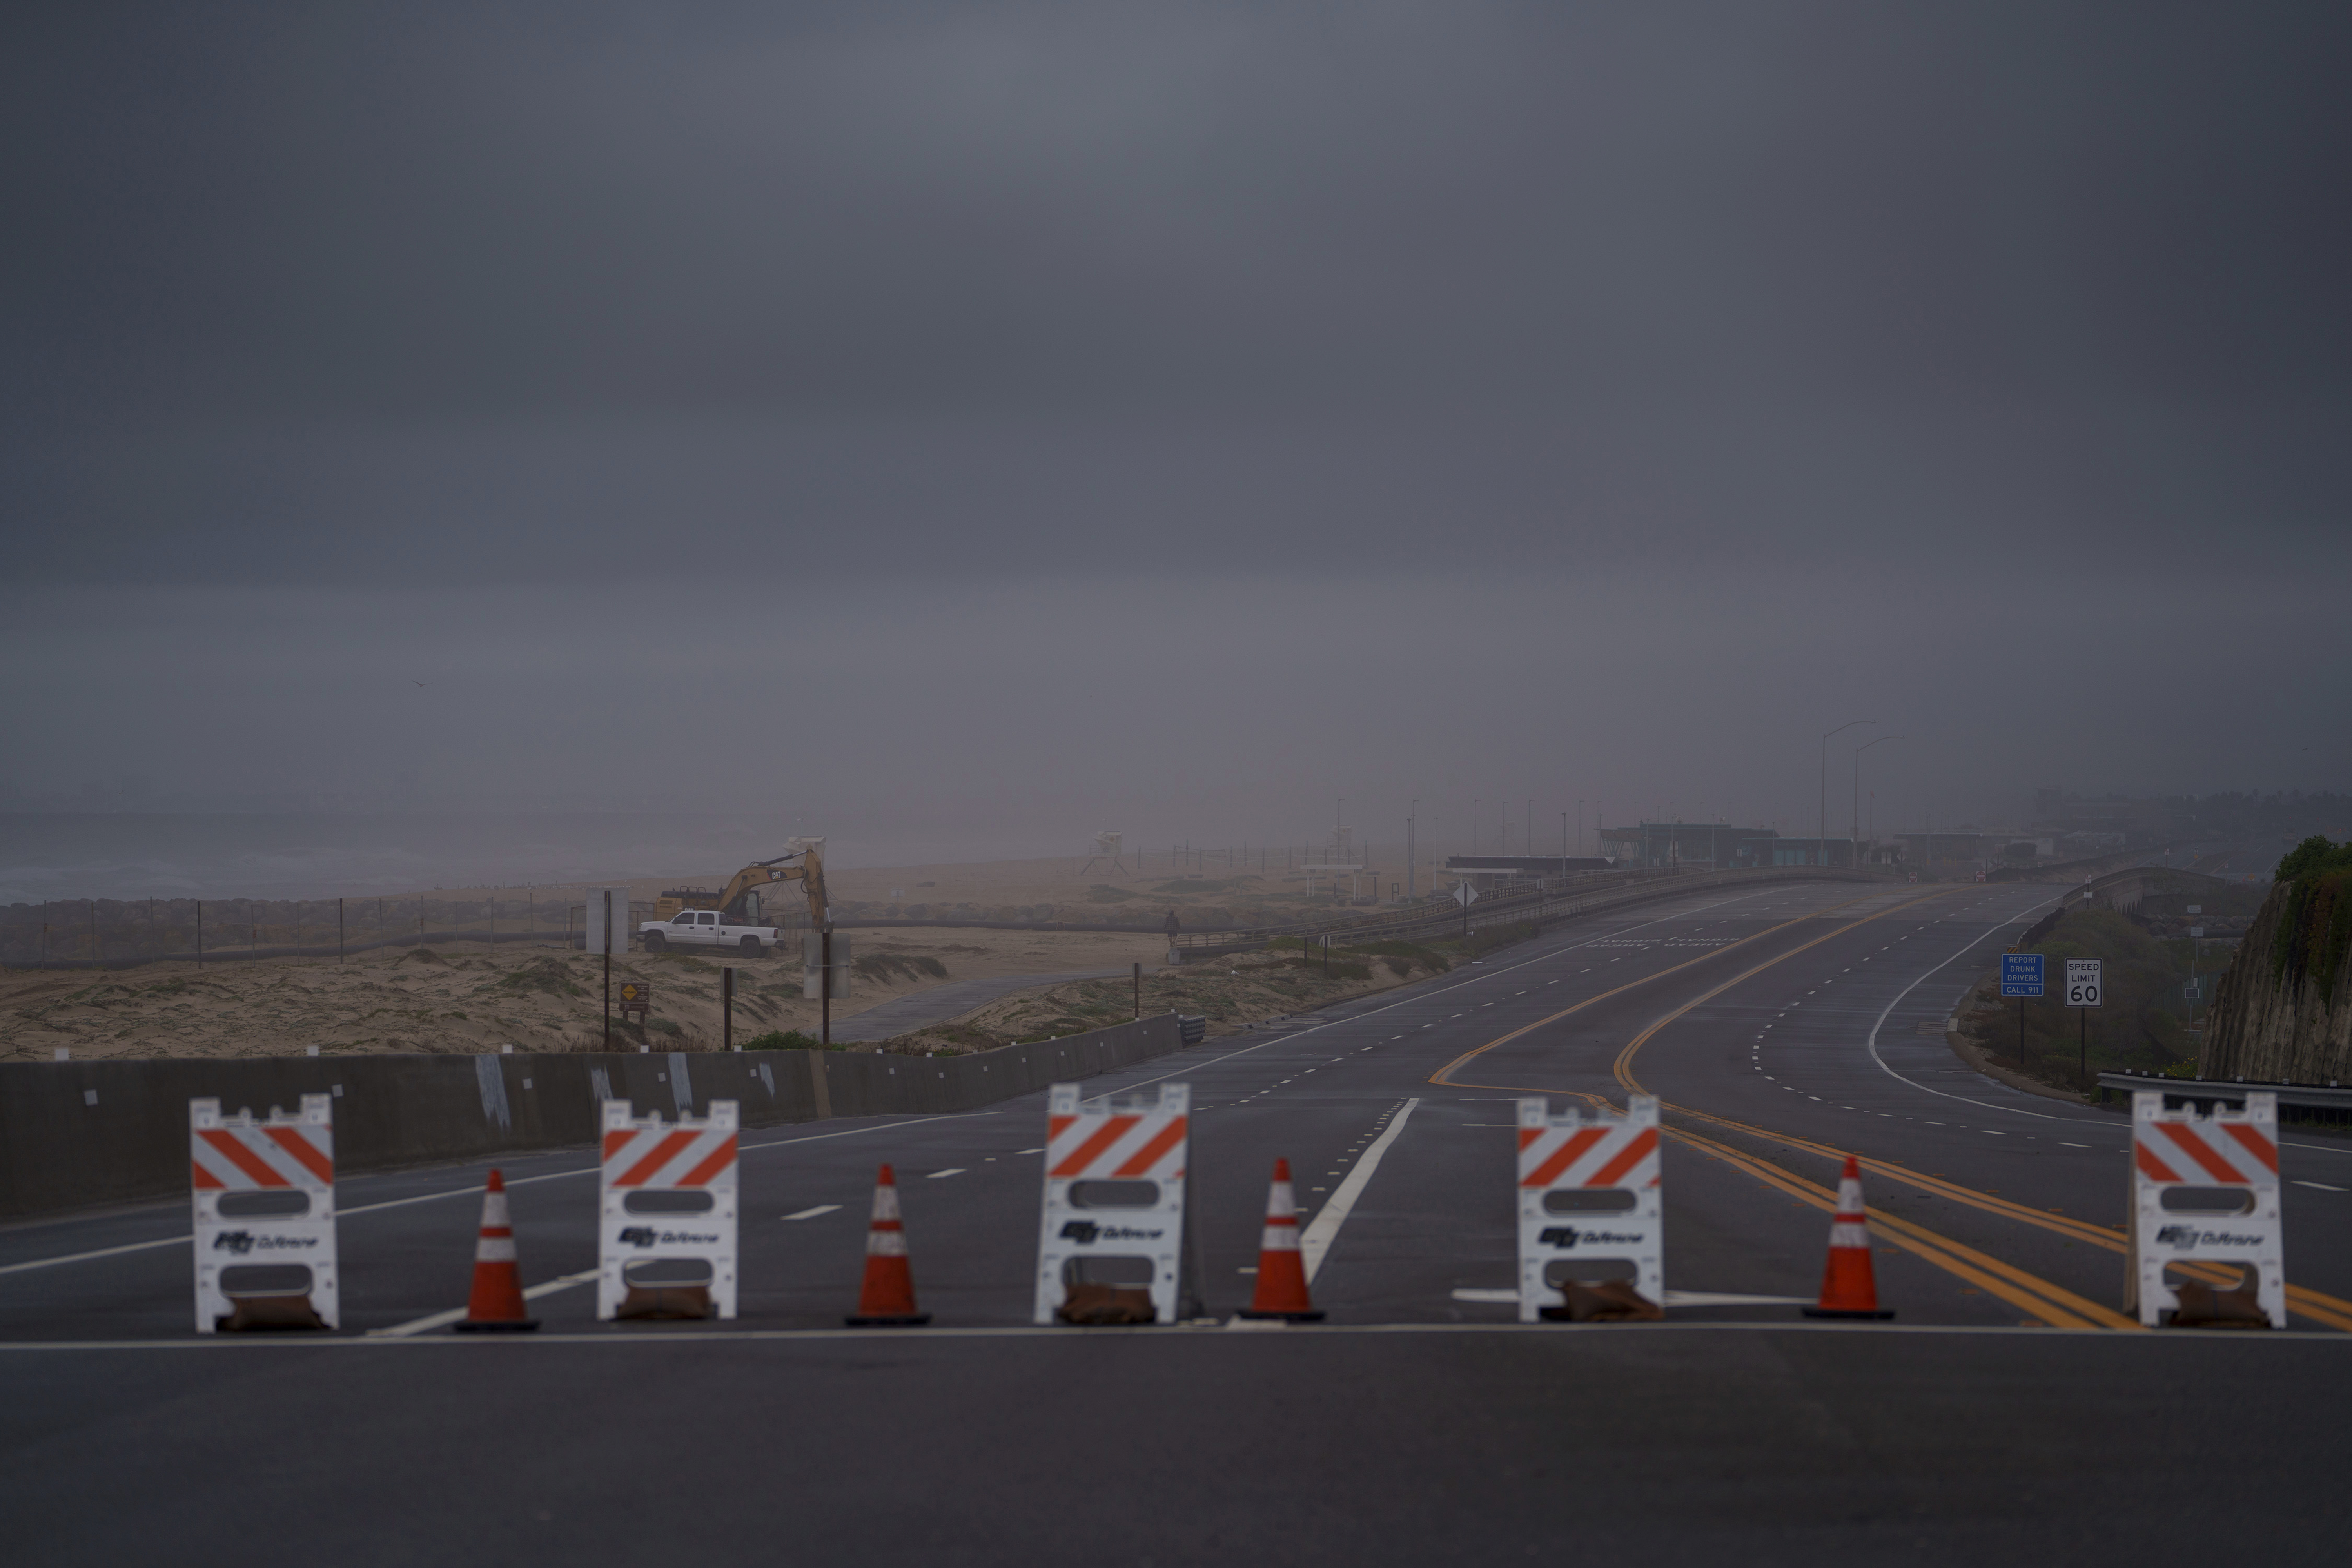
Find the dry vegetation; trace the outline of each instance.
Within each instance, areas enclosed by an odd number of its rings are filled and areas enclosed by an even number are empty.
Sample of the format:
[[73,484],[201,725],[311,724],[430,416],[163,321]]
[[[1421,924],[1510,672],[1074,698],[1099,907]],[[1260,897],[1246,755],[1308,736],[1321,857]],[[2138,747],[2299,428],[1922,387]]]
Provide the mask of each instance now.
[[[1146,973],[1139,1010],[1146,1015],[1173,1011],[1208,1018],[1211,1036],[1235,1034],[1267,1020],[1303,1014],[1436,974],[1529,934],[1527,928],[1512,926],[1480,932],[1470,941],[1420,944],[1394,942],[1334,950],[1328,968],[1319,948],[1303,963],[1297,945]],[[1128,1020],[1138,1013],[1131,982],[1086,981],[1040,987],[1000,999],[955,1021],[893,1038],[882,1048],[913,1054],[958,1054],[1094,1029]]]
[[[563,1051],[602,1048],[602,959],[557,948],[461,946],[375,951],[350,960],[272,959],[252,963],[166,963],[112,973],[16,971],[0,973],[0,1059],[47,1059],[61,1047],[77,1058],[235,1056],[368,1052]],[[856,932],[857,972],[848,997],[834,1003],[836,1020],[946,980],[1111,967],[1164,955],[1157,940],[1118,933],[914,931]],[[614,1018],[614,1041],[620,1048],[716,1049],[721,1037],[719,963],[674,952],[615,956],[613,976],[651,983],[654,1006],[645,1026]],[[801,999],[798,963],[775,958],[739,964],[735,1025],[739,1043],[770,1031],[816,1030],[819,1005]]]

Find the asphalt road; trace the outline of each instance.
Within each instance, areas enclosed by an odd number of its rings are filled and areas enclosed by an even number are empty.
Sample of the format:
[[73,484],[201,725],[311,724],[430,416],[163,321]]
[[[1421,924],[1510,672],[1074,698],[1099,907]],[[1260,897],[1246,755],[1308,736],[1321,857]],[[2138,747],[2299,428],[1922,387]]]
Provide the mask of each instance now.
[[[181,1205],[0,1231],[0,1488],[14,1562],[614,1562],[639,1558],[877,1563],[1412,1562],[1622,1552],[1643,1562],[2135,1562],[2190,1548],[2275,1561],[2337,1562],[2351,1506],[2336,1461],[2352,1346],[2352,1142],[2290,1132],[2284,1158],[2294,1333],[2148,1333],[2119,1324],[2125,1118],[2006,1089],[1967,1072],[1942,1044],[1940,1022],[1984,963],[2055,889],[1787,887],[1702,895],[1570,929],[1275,1037],[1220,1041],[1087,1086],[1097,1093],[1178,1077],[1196,1096],[1191,1201],[1213,1325],[1126,1331],[1030,1329],[1043,1096],[967,1116],[825,1122],[745,1135],[741,1317],[733,1324],[595,1324],[592,1270],[594,1171],[584,1152],[503,1163],[541,1333],[478,1341],[442,1327],[467,1283],[480,1166],[352,1179],[341,1188],[344,1334],[197,1340]],[[1512,1100],[1525,1091],[1622,1100],[1634,1087],[1664,1101],[1667,1323],[1520,1328],[1514,1320]],[[1864,1156],[1887,1326],[1810,1322],[1790,1302],[1817,1289],[1838,1159]],[[1326,1326],[1242,1330],[1270,1162],[1293,1162]],[[874,1165],[895,1162],[927,1330],[849,1331]]]

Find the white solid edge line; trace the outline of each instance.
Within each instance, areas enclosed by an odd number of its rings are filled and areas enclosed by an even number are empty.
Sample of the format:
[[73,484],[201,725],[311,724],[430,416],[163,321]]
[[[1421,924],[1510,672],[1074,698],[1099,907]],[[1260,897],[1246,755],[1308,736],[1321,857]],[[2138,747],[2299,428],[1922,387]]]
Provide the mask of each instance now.
[[1389,1149],[1397,1139],[1420,1100],[1415,1098],[1405,1100],[1379,1139],[1374,1142],[1300,1237],[1300,1247],[1306,1279],[1311,1285],[1341,1227]]
[[[370,1331],[370,1338],[386,1338],[410,1336],[454,1323],[467,1318],[468,1308],[457,1308],[432,1314],[388,1328]],[[525,1300],[536,1300],[596,1279],[600,1270],[591,1269],[553,1279],[524,1289],[520,1293]]]
[[1887,1018],[1910,993],[1945,968],[1958,962],[2010,924],[2021,923],[2025,915],[2056,900],[2046,898],[2030,905],[2018,915],[1985,930],[1933,968],[1922,973],[1890,1001],[1874,1022],[1866,1039],[1866,1047],[1873,1061],[1889,1077],[1924,1092],[1998,1111],[2083,1125],[2104,1125],[2080,1117],[2063,1117],[1990,1103],[1930,1088],[1894,1070],[1878,1052],[1878,1035]]
[[[189,1234],[0,1266],[0,1276],[170,1246],[189,1244],[193,1238]],[[992,1111],[939,1115],[868,1127],[740,1145],[738,1153],[883,1131],[962,1117],[999,1114]],[[338,1210],[338,1219],[422,1203],[480,1194],[486,1187],[476,1184]],[[504,1184],[509,1188],[599,1173],[600,1165],[572,1170],[508,1179]]]
[[[1921,974],[1882,1011],[1871,1030],[1866,1044],[1873,1060],[1886,1074],[1909,1086],[1943,1098],[1949,1098],[1984,1109],[2123,1132],[2128,1131],[2092,1118],[2056,1116],[2013,1107],[2002,1106],[1938,1090],[1911,1079],[1890,1068],[1879,1054],[1877,1041],[1879,1031],[1892,1012],[1913,989],[2010,924],[2021,923],[2021,915],[1992,927],[1937,965]],[[2282,1146],[2336,1153],[2352,1153],[2352,1150],[2326,1145],[2308,1145],[2280,1139]],[[2027,907],[2027,913],[2054,900],[2046,899]]]
[[[1162,1339],[1202,1335],[1234,1342],[1222,1321],[1213,1326],[1183,1324],[1073,1329],[1066,1324],[864,1329],[661,1331],[657,1330],[509,1335],[191,1335],[179,1339],[96,1341],[0,1341],[0,1352],[186,1350],[220,1352],[408,1346],[603,1345],[813,1342],[872,1339],[892,1341],[1055,1338],[1084,1342],[1117,1335]],[[1613,1334],[1735,1332],[2096,1338],[2111,1345],[2231,1346],[2323,1342],[2352,1347],[2352,1335],[2334,1331],[2276,1331],[2257,1334],[2129,1333],[2102,1328],[1822,1321],[1799,1319],[1739,1321],[1688,1320],[1650,1323],[1521,1323],[1514,1321],[1437,1321],[1416,1323],[1287,1325],[1292,1334],[1447,1334],[1454,1333]]]

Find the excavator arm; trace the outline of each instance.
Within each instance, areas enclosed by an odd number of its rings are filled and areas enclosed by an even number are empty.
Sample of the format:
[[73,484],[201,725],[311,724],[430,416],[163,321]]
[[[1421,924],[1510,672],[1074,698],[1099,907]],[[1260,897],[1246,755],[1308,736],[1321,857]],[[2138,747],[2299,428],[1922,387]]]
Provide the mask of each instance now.
[[719,907],[730,920],[741,916],[747,893],[772,883],[795,880],[802,881],[807,898],[812,929],[822,931],[829,926],[829,904],[822,865],[823,838],[796,837],[787,840],[787,853],[775,858],[751,863],[734,875],[719,898]]

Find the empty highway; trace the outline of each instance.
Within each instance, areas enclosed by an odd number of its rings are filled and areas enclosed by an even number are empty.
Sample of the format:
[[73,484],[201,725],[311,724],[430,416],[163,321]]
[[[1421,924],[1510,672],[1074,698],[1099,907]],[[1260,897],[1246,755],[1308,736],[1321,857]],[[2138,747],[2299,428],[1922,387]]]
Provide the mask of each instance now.
[[[200,1339],[193,1333],[185,1204],[162,1205],[0,1231],[0,1487],[19,1561],[454,1563],[625,1559],[985,1563],[1510,1560],[1610,1552],[1657,1563],[2133,1561],[2200,1540],[2263,1560],[2337,1561],[2347,1510],[2335,1459],[2352,1342],[2352,1142],[2288,1130],[2285,1151],[2289,1333],[2145,1332],[2121,1316],[2126,1118],[2002,1088],[1964,1069],[1942,1040],[1955,999],[2053,891],[2038,887],[1804,885],[1717,891],[1564,927],[1446,975],[1243,1039],[1223,1039],[1085,1086],[1094,1095],[1181,1079],[1195,1096],[1190,1201],[1206,1312],[1181,1329],[1031,1328],[1044,1096],[955,1117],[824,1121],[744,1134],[740,1318],[732,1323],[599,1325],[593,1318],[594,1165],[587,1151],[502,1161],[539,1334],[481,1340],[446,1331],[466,1294],[484,1165],[348,1178],[341,1184],[342,1334]],[[1514,1305],[1513,1101],[1528,1093],[1621,1104],[1639,1091],[1664,1105],[1665,1323],[1518,1326]],[[1269,1165],[1281,1155],[1294,1171],[1321,1326],[1244,1326]],[[1839,1161],[1863,1157],[1886,1325],[1811,1321]],[[849,1331],[876,1163],[896,1164],[926,1329]]]

